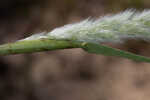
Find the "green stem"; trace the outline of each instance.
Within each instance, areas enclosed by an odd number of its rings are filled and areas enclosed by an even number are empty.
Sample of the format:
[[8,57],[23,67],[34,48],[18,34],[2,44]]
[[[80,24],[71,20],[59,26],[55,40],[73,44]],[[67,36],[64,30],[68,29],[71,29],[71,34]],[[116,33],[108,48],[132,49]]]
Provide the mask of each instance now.
[[73,48],[77,48],[81,47],[81,43],[77,42],[68,41],[64,40],[56,40],[44,39],[41,39],[37,40],[33,40],[19,41],[14,43],[10,43],[2,45],[0,45],[0,55],[6,55],[15,54],[28,53],[37,52],[44,51],[55,50],[62,49]]
[[81,42],[65,40],[58,40],[44,39],[40,39],[38,40],[33,40],[17,41],[19,42],[5,44],[0,46],[0,55],[6,55],[15,54],[28,53],[44,51],[57,50],[62,49],[77,48],[81,48],[90,53],[101,54],[107,56],[117,56],[126,58],[138,61],[149,62],[150,64],[150,58],[149,58],[142,56],[137,55],[132,53],[127,52],[117,49],[106,46],[99,44],[91,43]]

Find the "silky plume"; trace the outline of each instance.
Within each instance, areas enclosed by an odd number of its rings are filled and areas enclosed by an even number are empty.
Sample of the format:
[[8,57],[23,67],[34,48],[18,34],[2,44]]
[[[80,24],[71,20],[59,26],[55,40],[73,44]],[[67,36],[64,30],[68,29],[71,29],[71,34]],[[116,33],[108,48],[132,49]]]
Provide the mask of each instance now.
[[118,14],[111,15],[107,15],[94,20],[94,19],[89,18],[80,22],[72,24],[65,25],[61,27],[55,29],[50,32],[45,32],[41,34],[37,34],[32,36],[25,39],[23,40],[33,40],[43,38],[48,38],[62,40],[72,40],[84,42],[101,43],[122,43],[129,39],[138,39],[144,40],[150,42],[150,10],[145,10],[141,12],[138,12],[134,10],[127,10]]

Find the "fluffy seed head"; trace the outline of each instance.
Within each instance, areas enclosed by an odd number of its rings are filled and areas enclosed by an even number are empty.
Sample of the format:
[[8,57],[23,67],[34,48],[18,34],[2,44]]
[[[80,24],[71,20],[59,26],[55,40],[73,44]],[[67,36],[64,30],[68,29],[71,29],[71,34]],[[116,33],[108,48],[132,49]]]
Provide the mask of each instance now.
[[78,23],[66,25],[62,27],[58,28],[55,29],[48,33],[48,35],[54,37],[58,39],[74,39],[79,41],[98,42],[122,42],[127,39],[137,39],[150,40],[150,12],[149,10],[145,10],[142,12],[137,12],[133,10],[127,10],[125,11],[115,15],[108,15],[103,17],[96,20],[87,19]]
[[63,39],[80,41],[91,42],[97,43],[108,42],[118,43],[123,42],[128,39],[140,39],[148,41],[150,40],[150,10],[145,10],[142,12],[137,12],[134,10],[127,10],[125,11],[115,15],[109,15],[99,18],[95,20],[89,18],[85,20],[78,23],[73,24],[69,24],[59,28],[57,28],[53,30],[47,34],[46,35],[32,36],[32,38],[27,38],[30,39],[38,39],[43,37],[46,38]]

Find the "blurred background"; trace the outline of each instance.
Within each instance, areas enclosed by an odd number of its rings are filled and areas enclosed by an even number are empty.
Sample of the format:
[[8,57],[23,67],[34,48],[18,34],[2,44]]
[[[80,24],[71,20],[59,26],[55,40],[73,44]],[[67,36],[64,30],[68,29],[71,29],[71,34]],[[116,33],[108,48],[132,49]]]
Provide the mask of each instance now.
[[[29,54],[25,54],[9,56],[0,56],[0,100],[150,100],[150,64],[146,63],[132,61],[127,59],[116,57],[108,57],[100,55],[89,54],[80,49],[71,49],[69,50],[65,50],[53,51]],[[141,11],[150,7],[150,0],[0,0],[0,44],[11,42],[24,38],[36,33],[44,31],[49,31],[57,27],[61,26],[65,24],[77,22],[89,17],[98,18],[99,16],[103,16],[107,14],[120,12],[130,8],[133,8]],[[148,56],[150,57],[150,45],[144,41],[129,41],[123,45],[105,44],[108,45],[138,54]]]

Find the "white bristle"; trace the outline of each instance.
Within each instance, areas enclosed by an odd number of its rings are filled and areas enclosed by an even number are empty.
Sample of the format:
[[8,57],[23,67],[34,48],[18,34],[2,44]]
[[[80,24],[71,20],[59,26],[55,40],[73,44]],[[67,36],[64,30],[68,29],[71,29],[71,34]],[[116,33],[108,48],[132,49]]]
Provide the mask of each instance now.
[[33,36],[29,38],[25,39],[26,40],[32,39],[47,38],[52,37],[50,38],[61,39],[59,40],[64,39],[80,41],[89,42],[99,43],[106,42],[120,43],[123,42],[128,39],[140,39],[148,41],[150,40],[150,10],[145,10],[142,12],[137,12],[134,10],[127,10],[125,11],[115,15],[108,15],[95,20],[91,19],[87,19],[78,23],[73,24],[69,24],[59,28],[57,28],[53,30],[47,34],[37,36]]

